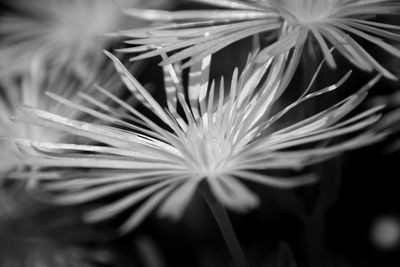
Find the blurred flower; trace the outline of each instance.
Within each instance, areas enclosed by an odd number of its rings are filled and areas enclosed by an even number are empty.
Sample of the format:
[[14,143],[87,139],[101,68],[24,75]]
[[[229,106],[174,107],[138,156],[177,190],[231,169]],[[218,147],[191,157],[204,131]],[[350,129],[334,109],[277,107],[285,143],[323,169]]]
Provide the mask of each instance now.
[[[19,169],[22,171],[23,167],[21,160],[22,155],[20,149],[11,144],[8,139],[11,138],[27,138],[38,141],[55,142],[67,141],[71,136],[67,132],[47,129],[33,125],[14,123],[13,118],[17,112],[18,106],[29,106],[39,108],[60,115],[70,118],[79,118],[84,115],[80,111],[68,108],[47,96],[46,93],[54,93],[70,99],[78,99],[77,93],[81,92],[92,93],[97,92],[92,89],[94,83],[106,86],[115,94],[119,94],[123,84],[119,77],[116,73],[111,64],[103,65],[101,72],[93,73],[83,79],[68,70],[64,67],[54,64],[50,66],[43,63],[43,58],[40,54],[32,58],[28,70],[17,77],[13,77],[7,76],[0,80],[0,174],[6,173],[12,170]],[[81,102],[86,100],[79,98]]]
[[[0,187],[0,262],[2,267],[26,267],[30,266],[39,267],[81,267],[98,266],[99,263],[104,264],[112,262],[112,252],[102,248],[88,248],[84,246],[77,245],[78,242],[84,240],[90,236],[93,242],[101,238],[93,238],[94,231],[84,226],[78,217],[71,210],[67,211],[41,204],[36,201],[25,191],[25,186],[21,183],[12,183],[5,186]],[[77,235],[70,230],[72,229],[79,229],[79,236],[83,239],[77,240],[73,240]],[[62,235],[68,235],[67,239],[63,238]],[[75,245],[73,241],[78,241]]]
[[370,17],[395,13],[400,9],[399,1],[385,0],[369,0],[365,1],[351,0],[260,0],[253,1],[219,0],[196,0],[200,2],[224,8],[226,10],[192,10],[171,12],[151,10],[135,10],[126,13],[144,19],[164,21],[173,21],[170,23],[143,29],[136,29],[120,32],[124,36],[134,38],[126,43],[138,46],[130,48],[120,49],[125,52],[143,53],[131,59],[134,60],[148,57],[171,51],[182,49],[161,63],[166,64],[176,62],[191,57],[190,61],[185,64],[190,65],[238,40],[261,33],[275,33],[278,37],[276,41],[269,44],[259,54],[258,61],[265,61],[271,56],[294,49],[294,58],[299,58],[305,43],[312,36],[319,46],[331,67],[336,67],[335,61],[329,48],[329,44],[335,46],[340,53],[354,65],[365,71],[371,71],[376,70],[386,77],[394,79],[396,77],[377,62],[351,35],[365,40],[381,48],[396,57],[400,57],[400,51],[382,39],[383,38],[399,41],[400,37],[394,30],[400,30],[400,26],[370,21]]
[[[20,251],[21,254],[11,255],[4,255],[1,266],[6,267],[89,267],[100,266],[97,264],[109,264],[111,260],[111,255],[108,251],[104,250],[91,251],[87,249],[83,249],[75,246],[65,246],[54,243],[47,240],[42,240],[19,240],[20,249],[26,250],[24,252]],[[6,249],[7,253],[10,253],[10,249]]]
[[1,38],[0,47],[0,76],[24,72],[35,54],[39,51],[44,57],[45,61],[71,67],[71,69],[83,75],[92,71],[93,66],[99,66],[98,62],[103,60],[101,51],[109,46],[114,39],[103,35],[119,30],[134,27],[135,21],[123,15],[120,8],[133,7],[154,7],[154,4],[161,4],[162,1],[120,0],[39,0],[32,1],[25,0],[15,0],[6,3],[11,8],[0,17],[0,34]]
[[[193,66],[189,75],[189,86],[184,88],[179,77],[180,68],[167,65],[164,69],[167,102],[165,106],[155,100],[113,55],[109,54],[128,89],[146,106],[151,114],[146,115],[98,86],[98,92],[119,104],[125,110],[118,110],[98,102],[98,111],[51,94],[53,98],[75,110],[80,110],[108,124],[112,123],[113,127],[70,119],[32,107],[22,107],[18,121],[46,126],[95,140],[99,145],[38,142],[31,140],[14,140],[19,147],[33,147],[37,152],[25,157],[26,163],[50,168],[50,174],[60,170],[53,178],[48,174],[36,188],[52,201],[61,204],[77,204],[126,193],[127,195],[88,212],[83,216],[87,222],[96,222],[111,218],[134,206],[139,205],[121,227],[123,233],[137,226],[150,212],[158,207],[158,215],[179,219],[201,181],[207,182],[218,201],[230,209],[243,212],[255,208],[259,203],[258,197],[240,181],[244,180],[279,188],[290,188],[314,182],[314,175],[298,175],[292,178],[278,177],[266,174],[265,170],[288,169],[298,170],[307,165],[322,161],[350,149],[354,149],[380,140],[385,135],[364,129],[378,120],[380,107],[373,108],[355,116],[342,120],[366,97],[368,89],[378,80],[378,75],[355,94],[312,116],[287,126],[275,128],[275,122],[296,106],[309,99],[336,89],[349,75],[344,76],[338,83],[312,93],[305,92],[299,99],[279,112],[273,112],[272,108],[284,89],[286,55],[272,58],[261,65],[253,63],[258,54],[251,55],[249,62],[241,75],[235,70],[228,90],[221,79],[219,90],[214,83],[209,84],[210,56]],[[332,138],[351,133],[355,135],[339,142],[327,142]],[[92,96],[92,102],[97,103],[96,99]],[[263,73],[269,73],[264,80]],[[47,174],[44,170],[38,176]]]
[[74,117],[78,114],[76,110],[68,109],[54,101],[45,95],[46,90],[60,94],[66,97],[73,97],[76,92],[77,80],[73,81],[72,76],[67,75],[64,69],[53,68],[49,69],[45,68],[40,56],[33,58],[28,70],[20,78],[12,77],[5,77],[0,80],[1,91],[0,106],[0,136],[3,138],[0,141],[1,148],[0,153],[0,158],[3,159],[0,164],[0,174],[16,168],[21,165],[19,157],[18,149],[8,142],[5,138],[28,138],[39,141],[52,141],[54,142],[63,140],[68,135],[64,132],[54,131],[42,128],[32,125],[24,125],[13,122],[12,119],[16,114],[17,107],[21,105],[27,105],[47,110],[62,115],[69,117]]

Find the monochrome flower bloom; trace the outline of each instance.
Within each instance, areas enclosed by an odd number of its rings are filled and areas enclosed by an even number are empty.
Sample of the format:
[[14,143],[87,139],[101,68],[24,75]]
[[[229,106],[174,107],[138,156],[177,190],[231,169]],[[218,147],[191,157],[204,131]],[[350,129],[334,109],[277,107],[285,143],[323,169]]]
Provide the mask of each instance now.
[[214,0],[197,0],[201,2],[224,8],[227,10],[216,10],[196,11],[192,10],[171,12],[148,10],[132,11],[131,15],[144,18],[172,21],[168,24],[142,29],[122,31],[122,35],[133,38],[127,42],[138,46],[122,49],[122,51],[141,54],[131,59],[135,60],[175,50],[182,49],[162,63],[166,64],[192,57],[187,66],[210,54],[215,52],[232,43],[246,37],[263,33],[275,32],[278,37],[275,41],[267,45],[260,54],[258,60],[263,62],[271,56],[296,48],[293,55],[298,58],[307,39],[311,38],[315,40],[331,67],[336,67],[335,61],[329,48],[330,45],[336,47],[338,51],[354,65],[365,71],[378,71],[386,77],[396,79],[393,75],[380,64],[354,37],[365,40],[395,56],[400,58],[400,51],[383,39],[400,40],[400,34],[393,32],[400,30],[399,26],[371,21],[367,20],[378,15],[389,15],[399,11],[400,5],[397,1],[387,0],[368,0],[364,1],[354,0],[270,0],[242,1],[228,0],[224,1]]
[[114,39],[110,37],[104,37],[105,34],[132,27],[136,24],[121,12],[119,4],[123,7],[147,7],[142,1],[126,0],[38,0],[34,1],[16,0],[7,2],[11,11],[0,16],[0,34],[2,38],[0,45],[0,75],[6,75],[12,73],[18,73],[25,71],[35,53],[40,52],[46,60],[61,65],[66,65],[80,73],[89,72],[93,66],[98,66],[97,62],[103,58],[101,53],[102,49],[106,49]]
[[393,25],[370,21],[368,19],[377,15],[389,15],[399,11],[400,5],[397,1],[385,0],[368,0],[364,1],[354,0],[324,0],[320,1],[308,0],[285,0],[281,1],[275,0],[270,0],[270,2],[280,13],[284,19],[285,26],[287,25],[284,35],[280,40],[264,50],[260,55],[262,57],[271,53],[278,51],[297,46],[303,46],[307,36],[312,36],[318,44],[330,66],[336,67],[335,61],[328,47],[329,44],[335,46],[340,53],[354,65],[363,70],[369,72],[375,70],[379,72],[387,78],[396,79],[396,77],[386,69],[365,49],[356,41],[355,37],[365,40],[374,45],[397,57],[400,57],[400,50],[386,42],[382,38],[394,40],[398,42],[400,39],[400,35],[392,30],[399,31],[400,27]]
[[[347,150],[357,148],[380,140],[385,135],[365,129],[378,120],[380,107],[373,108],[357,115],[345,118],[365,97],[369,88],[378,80],[379,75],[354,94],[323,111],[287,126],[276,127],[276,122],[291,109],[306,100],[334,90],[348,78],[349,72],[338,83],[312,93],[305,92],[296,102],[277,112],[271,110],[283,91],[287,55],[272,58],[261,65],[253,63],[257,54],[251,55],[248,63],[240,76],[235,69],[229,88],[225,88],[223,79],[218,87],[208,81],[210,56],[190,68],[188,88],[184,88],[179,77],[180,69],[169,64],[164,68],[166,105],[161,104],[153,98],[113,55],[107,53],[114,63],[128,89],[136,96],[140,97],[150,113],[146,115],[101,87],[97,87],[99,95],[104,95],[119,105],[121,109],[116,109],[99,102],[93,97],[85,95],[85,99],[98,106],[96,110],[50,93],[50,96],[69,107],[82,111],[104,122],[94,123],[66,118],[53,113],[29,107],[20,107],[21,114],[16,120],[61,130],[96,141],[99,145],[43,142],[18,138],[15,142],[19,147],[32,147],[36,152],[24,157],[27,163],[43,168],[35,177],[43,176],[37,188],[44,196],[59,204],[78,204],[121,193],[126,195],[88,212],[83,217],[91,223],[110,218],[133,207],[137,207],[121,227],[121,231],[126,232],[137,226],[155,208],[159,215],[179,219],[201,181],[207,182],[219,203],[235,211],[246,211],[258,206],[258,197],[241,180],[279,188],[290,188],[314,182],[316,177],[309,175],[299,175],[295,177],[277,177],[266,174],[265,170],[288,169],[298,170],[305,166],[327,159]],[[353,136],[339,142],[326,142],[332,138],[349,134]],[[263,73],[269,73],[265,79]]]
[[4,173],[22,166],[19,150],[11,144],[8,139],[13,138],[27,138],[38,141],[57,142],[66,139],[68,135],[66,132],[55,131],[31,125],[15,123],[12,118],[17,115],[17,106],[26,105],[42,109],[61,115],[72,118],[77,118],[80,113],[76,110],[70,109],[58,103],[45,95],[46,90],[74,99],[78,87],[84,91],[84,82],[80,78],[73,75],[69,75],[64,68],[45,68],[42,56],[38,55],[32,59],[31,63],[26,73],[22,73],[21,78],[11,77],[5,77],[0,80],[0,119],[0,173]]

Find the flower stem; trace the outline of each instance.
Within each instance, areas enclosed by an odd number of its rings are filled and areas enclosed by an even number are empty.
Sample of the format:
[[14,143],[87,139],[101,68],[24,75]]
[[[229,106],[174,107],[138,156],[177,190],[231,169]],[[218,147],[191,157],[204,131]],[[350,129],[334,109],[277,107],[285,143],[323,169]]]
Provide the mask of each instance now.
[[243,251],[236,235],[233,228],[227,213],[224,207],[216,200],[214,196],[211,192],[209,186],[205,183],[201,183],[199,190],[202,195],[210,209],[219,227],[225,241],[232,257],[237,267],[247,267],[249,266]]

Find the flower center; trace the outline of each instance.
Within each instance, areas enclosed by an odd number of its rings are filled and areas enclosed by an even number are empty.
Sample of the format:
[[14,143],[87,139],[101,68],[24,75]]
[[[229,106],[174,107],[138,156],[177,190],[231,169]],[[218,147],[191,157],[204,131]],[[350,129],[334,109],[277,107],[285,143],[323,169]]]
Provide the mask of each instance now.
[[192,127],[187,130],[186,137],[187,147],[193,158],[194,164],[197,172],[204,173],[204,175],[211,175],[219,173],[223,171],[225,164],[231,153],[232,149],[232,145],[225,137],[224,131],[210,125],[207,129],[203,127]]

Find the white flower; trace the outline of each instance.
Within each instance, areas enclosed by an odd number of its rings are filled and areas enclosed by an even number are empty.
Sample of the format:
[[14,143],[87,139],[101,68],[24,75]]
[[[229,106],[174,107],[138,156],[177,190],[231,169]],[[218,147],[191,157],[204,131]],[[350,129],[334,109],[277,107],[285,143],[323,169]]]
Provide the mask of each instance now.
[[83,81],[78,77],[70,73],[64,68],[58,68],[55,66],[48,68],[44,66],[43,57],[40,55],[33,57],[26,73],[22,73],[19,77],[5,77],[0,80],[0,117],[0,173],[5,173],[23,166],[20,151],[8,141],[11,138],[27,138],[38,141],[55,142],[65,141],[68,136],[67,132],[46,129],[33,125],[16,123],[11,119],[16,116],[18,106],[29,106],[42,109],[71,118],[78,118],[82,113],[76,110],[67,108],[45,95],[46,91],[59,94],[74,99],[78,89],[87,91],[93,81],[91,77],[87,77],[88,80]]
[[[6,77],[0,81],[0,91],[2,96],[0,99],[0,134],[1,138],[0,143],[0,173],[4,173],[16,168],[21,165],[17,149],[9,143],[8,138],[27,138],[39,141],[59,141],[66,135],[63,132],[51,131],[32,125],[17,124],[10,119],[15,116],[17,106],[23,105],[27,105],[51,111],[61,115],[70,116],[74,111],[70,109],[67,110],[56,102],[45,96],[44,93],[46,86],[44,74],[46,71],[41,62],[40,57],[37,57],[31,61],[28,72],[23,74],[21,80],[14,77]],[[62,75],[48,72],[49,77],[53,75],[57,76],[57,87],[55,83],[49,85],[52,91],[67,95],[71,92],[71,88],[67,81],[60,79]],[[58,72],[58,69],[53,72]]]
[[234,42],[249,36],[265,33],[274,33],[279,35],[276,41],[266,46],[259,56],[259,61],[264,61],[271,56],[296,48],[293,57],[298,57],[307,39],[313,38],[319,46],[331,67],[336,67],[335,61],[328,47],[332,45],[354,65],[365,71],[371,71],[376,70],[386,77],[395,79],[394,75],[387,70],[365,49],[353,37],[359,37],[395,56],[400,58],[400,51],[383,39],[400,40],[400,35],[394,32],[400,30],[396,25],[381,23],[367,20],[378,15],[389,15],[399,11],[400,5],[399,1],[384,0],[275,0],[238,1],[233,0],[197,0],[202,2],[228,9],[226,10],[212,10],[200,11],[194,10],[170,12],[153,10],[145,11],[131,11],[131,15],[147,19],[172,21],[174,22],[144,29],[136,29],[120,32],[126,36],[133,39],[126,42],[137,46],[120,50],[127,52],[141,54],[131,60],[139,59],[181,49],[162,63],[166,64],[176,62],[191,57],[192,59],[185,65],[189,65],[221,49]]
[[381,23],[367,20],[378,15],[392,14],[399,11],[400,5],[399,1],[385,0],[321,0],[317,1],[311,0],[270,0],[271,4],[278,10],[284,19],[284,24],[288,27],[284,31],[283,37],[274,44],[264,50],[260,55],[260,57],[266,56],[271,53],[281,52],[289,48],[297,46],[303,46],[306,40],[310,35],[317,42],[325,57],[330,66],[335,67],[337,66],[329,48],[329,44],[335,46],[340,53],[354,65],[363,70],[370,72],[374,70],[379,72],[387,78],[396,79],[396,77],[381,65],[367,50],[362,47],[354,37],[357,37],[377,46],[396,57],[400,57],[400,50],[386,42],[382,38],[394,40],[398,42],[400,38],[399,34],[392,32],[394,30],[399,31],[400,27],[394,25]]
[[[26,66],[30,65],[31,58],[39,51],[47,61],[70,67],[78,72],[90,72],[93,66],[99,66],[98,61],[103,59],[101,51],[109,46],[114,39],[103,35],[119,30],[132,27],[137,23],[122,14],[120,8],[133,7],[144,7],[148,5],[142,1],[126,0],[37,0],[33,1],[27,0],[14,0],[6,3],[11,6],[9,11],[0,17],[0,34],[2,38],[0,44],[0,75],[7,75],[26,71]],[[152,3],[155,1],[146,1]]]
[[[254,54],[239,77],[237,69],[233,74],[230,87],[226,89],[222,80],[219,88],[208,82],[210,56],[193,66],[190,72],[188,89],[183,87],[178,74],[180,69],[169,64],[164,68],[166,105],[158,103],[125,68],[113,55],[109,54],[128,89],[148,107],[150,114],[146,115],[98,86],[98,94],[106,96],[122,107],[116,109],[98,102],[92,97],[92,103],[98,103],[98,109],[92,109],[55,95],[53,97],[67,106],[87,113],[104,122],[97,124],[69,119],[55,114],[34,108],[22,107],[19,121],[50,127],[97,141],[99,145],[41,142],[26,140],[14,140],[21,147],[33,147],[37,152],[26,157],[26,162],[43,168],[37,177],[44,175],[37,188],[53,201],[62,204],[77,204],[95,200],[118,193],[127,193],[124,197],[90,211],[83,216],[89,223],[111,218],[133,206],[137,207],[121,227],[122,232],[129,231],[140,223],[150,212],[158,207],[158,214],[179,219],[201,181],[207,182],[217,200],[227,207],[237,211],[246,211],[258,206],[259,198],[240,181],[254,182],[263,185],[284,188],[289,188],[315,182],[313,175],[301,175],[297,177],[276,177],[266,174],[265,170],[286,169],[300,169],[304,166],[330,158],[344,151],[366,145],[381,139],[385,135],[364,129],[378,120],[380,106],[351,117],[343,119],[366,97],[367,91],[380,77],[375,78],[359,91],[324,111],[287,126],[276,127],[276,122],[293,107],[308,99],[334,90],[348,77],[349,73],[337,83],[312,93],[305,92],[295,103],[276,113],[271,110],[284,89],[286,74],[286,55],[269,59],[263,65],[254,64]],[[326,142],[332,138],[352,133],[353,136],[339,142]],[[269,73],[264,81],[262,73]],[[49,173],[44,170],[50,166]]]

